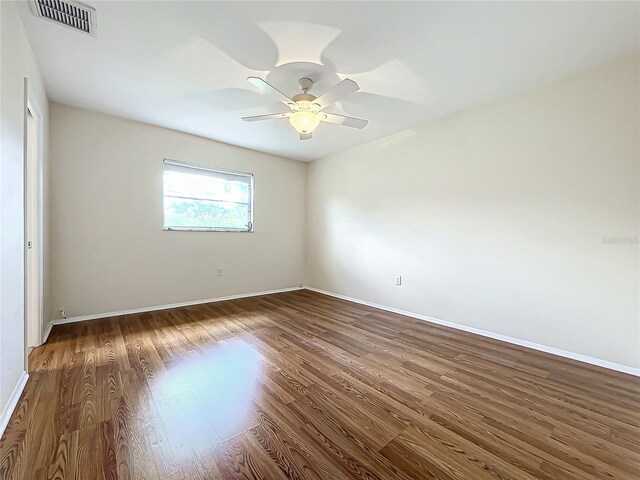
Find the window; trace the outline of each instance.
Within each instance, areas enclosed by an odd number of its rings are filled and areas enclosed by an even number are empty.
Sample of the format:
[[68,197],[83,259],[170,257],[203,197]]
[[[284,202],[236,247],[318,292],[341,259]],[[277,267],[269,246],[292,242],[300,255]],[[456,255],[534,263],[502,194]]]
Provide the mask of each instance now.
[[232,172],[201,166],[190,165],[164,159],[163,174],[164,230],[199,231],[226,231],[249,232],[253,231],[253,175],[248,173]]

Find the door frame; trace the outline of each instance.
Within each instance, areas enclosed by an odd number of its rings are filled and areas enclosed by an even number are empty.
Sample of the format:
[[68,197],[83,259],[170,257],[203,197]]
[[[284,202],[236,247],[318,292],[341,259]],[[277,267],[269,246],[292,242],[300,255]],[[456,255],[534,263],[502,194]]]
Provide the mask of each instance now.
[[[44,120],[43,111],[34,94],[28,87],[28,81],[25,77],[24,82],[24,146],[23,179],[24,259],[24,302],[25,368],[28,372],[28,355],[32,347],[41,345],[43,341],[44,293],[44,155]],[[35,122],[37,141],[35,176],[36,174],[36,193],[35,198],[30,198],[30,191],[28,187],[28,167],[30,147],[29,128],[29,111]],[[35,278],[31,278],[28,261],[28,247],[27,242],[33,239],[36,258],[36,273]],[[35,201],[35,233],[34,238],[28,239],[30,216],[27,209]],[[30,299],[29,293],[32,289],[36,290],[38,308],[37,314],[29,318],[29,313],[33,310],[33,306],[29,304]]]

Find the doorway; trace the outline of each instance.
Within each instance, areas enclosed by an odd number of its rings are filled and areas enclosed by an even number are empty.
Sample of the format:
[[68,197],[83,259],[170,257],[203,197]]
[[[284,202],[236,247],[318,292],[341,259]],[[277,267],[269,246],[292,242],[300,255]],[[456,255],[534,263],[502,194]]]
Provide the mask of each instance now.
[[40,111],[34,102],[28,99],[26,113],[26,126],[24,180],[25,238],[25,339],[28,354],[35,347],[42,343],[43,321],[43,186],[42,176],[43,138],[42,117]]

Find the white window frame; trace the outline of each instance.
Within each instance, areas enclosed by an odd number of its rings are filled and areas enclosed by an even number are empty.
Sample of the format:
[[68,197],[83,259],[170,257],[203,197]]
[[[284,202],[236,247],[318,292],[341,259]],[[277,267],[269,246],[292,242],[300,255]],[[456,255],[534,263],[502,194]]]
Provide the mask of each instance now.
[[[211,232],[225,232],[248,233],[254,233],[254,175],[250,173],[230,170],[203,165],[188,163],[164,158],[162,166],[163,180],[162,201],[163,231],[172,231]],[[202,170],[210,172],[246,177],[249,179],[249,202],[248,207],[250,220],[247,228],[239,229],[235,228],[215,227],[193,227],[167,226],[165,219],[164,200],[165,196],[164,191],[164,173],[166,164],[170,164],[195,170]],[[193,197],[196,200],[207,200],[205,199],[200,199]]]

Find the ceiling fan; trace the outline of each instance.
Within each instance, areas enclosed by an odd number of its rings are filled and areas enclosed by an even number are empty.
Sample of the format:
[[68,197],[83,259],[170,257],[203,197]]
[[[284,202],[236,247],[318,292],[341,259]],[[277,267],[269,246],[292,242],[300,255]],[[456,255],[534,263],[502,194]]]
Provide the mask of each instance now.
[[310,78],[301,78],[298,82],[302,92],[290,98],[264,80],[258,77],[248,77],[247,80],[262,91],[280,96],[280,101],[290,108],[290,112],[279,113],[246,117],[241,118],[245,121],[253,121],[288,118],[291,125],[300,135],[300,140],[306,140],[312,138],[312,133],[322,121],[362,129],[369,121],[357,118],[324,112],[323,110],[332,104],[359,90],[359,87],[355,81],[346,78],[318,98],[308,92],[314,84]]

